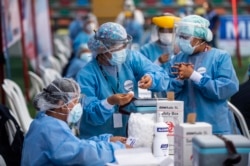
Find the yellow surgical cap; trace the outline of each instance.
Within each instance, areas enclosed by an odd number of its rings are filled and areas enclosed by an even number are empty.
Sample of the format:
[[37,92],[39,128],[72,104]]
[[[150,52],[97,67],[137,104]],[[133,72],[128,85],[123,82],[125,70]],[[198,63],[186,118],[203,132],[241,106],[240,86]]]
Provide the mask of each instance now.
[[153,17],[152,20],[152,22],[156,25],[161,28],[174,28],[174,24],[180,20],[180,18],[175,16],[156,16],[158,17]]

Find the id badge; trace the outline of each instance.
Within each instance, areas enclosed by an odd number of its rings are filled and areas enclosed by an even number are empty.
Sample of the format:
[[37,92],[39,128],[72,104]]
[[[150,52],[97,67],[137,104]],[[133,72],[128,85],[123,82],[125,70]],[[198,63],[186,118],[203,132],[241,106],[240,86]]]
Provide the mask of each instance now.
[[119,128],[123,127],[122,120],[122,114],[118,113],[114,113],[113,116],[113,120],[114,128]]

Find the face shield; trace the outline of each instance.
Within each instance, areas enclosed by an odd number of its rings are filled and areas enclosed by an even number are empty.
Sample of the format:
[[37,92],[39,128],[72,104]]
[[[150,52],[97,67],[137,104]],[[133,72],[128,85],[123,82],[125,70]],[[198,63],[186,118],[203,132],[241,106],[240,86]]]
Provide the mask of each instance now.
[[[174,25],[173,39],[173,49],[174,55],[176,55],[181,51],[189,54],[193,54],[192,53],[194,49],[192,43],[194,38],[196,38],[201,39],[201,38],[197,36],[197,28],[202,28],[199,24],[188,22],[179,22]],[[195,43],[194,46],[196,45]]]

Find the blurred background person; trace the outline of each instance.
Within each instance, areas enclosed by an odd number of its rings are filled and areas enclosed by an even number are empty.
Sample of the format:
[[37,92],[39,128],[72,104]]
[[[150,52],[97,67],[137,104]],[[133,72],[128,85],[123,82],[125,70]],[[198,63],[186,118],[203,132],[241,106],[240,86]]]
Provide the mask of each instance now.
[[220,22],[219,17],[219,16],[215,10],[214,11],[213,6],[211,2],[207,1],[206,0],[203,4],[203,8],[204,8],[206,12],[204,16],[210,23],[210,26],[209,27],[212,32],[213,36],[213,39],[208,43],[213,47],[217,47],[217,35]]
[[62,75],[65,77],[70,78],[76,79],[75,78],[75,77],[78,71],[83,67],[89,62],[92,60],[92,54],[90,50],[88,49],[88,45],[86,44],[82,44],[77,52],[75,57],[68,62],[68,65],[66,65],[64,71]]
[[134,49],[138,49],[140,45],[144,31],[143,29],[143,25],[138,22],[139,21],[135,19],[135,17],[134,12],[130,11],[126,11],[125,13],[125,17],[123,21],[122,25],[125,29],[128,34],[131,35],[133,40],[132,41],[132,48]]
[[127,138],[123,137],[114,137],[110,134],[105,134],[91,138],[87,140],[77,138],[72,132],[69,125],[73,123],[77,123],[82,114],[82,107],[80,102],[81,98],[80,87],[73,79],[62,78],[55,80],[34,97],[33,102],[34,107],[39,111],[36,117],[33,121],[25,137],[23,148],[21,165],[26,166],[37,165],[35,166],[54,165],[89,165],[95,166],[104,165],[110,162],[115,162],[114,151],[118,149],[122,149],[126,148],[125,142]]
[[155,91],[165,91],[168,87],[168,80],[169,78],[166,72],[160,67],[150,61],[138,51],[130,50],[126,48],[132,39],[130,35],[127,34],[123,26],[119,24],[111,22],[108,22],[101,25],[96,34],[88,43],[89,49],[92,51],[95,58],[81,69],[77,74],[76,79],[80,86],[83,94],[87,95],[84,101],[83,115],[80,124],[80,138],[86,138],[103,133],[109,132],[116,135],[127,136],[127,124],[129,117],[129,113],[135,109],[134,105],[132,104],[125,107],[134,97],[138,97],[138,87]]
[[143,25],[145,21],[144,19],[144,15],[142,11],[136,8],[136,7],[133,0],[124,0],[124,2],[123,11],[119,13],[117,17],[115,22],[120,24],[122,25],[124,21],[124,20],[126,17],[126,12],[132,12],[134,16],[134,18],[139,24]]
[[76,53],[79,48],[82,44],[87,44],[88,40],[94,35],[94,30],[97,30],[98,28],[98,23],[97,19],[95,15],[91,13],[88,13],[83,19],[82,28],[81,32],[78,33],[76,37],[73,41],[73,51]]

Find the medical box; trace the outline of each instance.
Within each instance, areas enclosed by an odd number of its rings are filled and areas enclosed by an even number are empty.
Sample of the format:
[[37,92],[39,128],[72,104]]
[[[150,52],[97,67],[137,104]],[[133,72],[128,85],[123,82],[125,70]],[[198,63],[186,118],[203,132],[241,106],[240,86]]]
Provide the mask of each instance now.
[[182,123],[178,125],[175,126],[174,147],[174,165],[177,166],[192,166],[192,139],[194,136],[201,135],[212,135],[212,127],[209,123],[201,122],[197,122],[193,124],[187,123]]
[[[224,161],[229,160],[236,159],[239,157],[236,155],[230,155],[229,152],[232,151],[232,146],[226,145],[224,140],[214,135],[203,135],[201,136],[195,136],[192,141],[193,149],[193,165],[196,166],[222,166]],[[249,161],[250,145],[250,140],[245,137],[241,135],[223,135],[223,136],[226,140],[230,140],[234,145],[235,148],[237,152],[241,157],[241,159],[239,163],[235,164],[232,165],[237,166],[248,166],[250,165]]]
[[163,118],[164,122],[167,123],[168,127],[168,134],[167,134],[169,142],[169,154],[172,155],[174,154],[174,128],[176,125],[184,122],[184,103],[183,101],[169,100],[158,100],[157,103],[157,120],[158,122],[158,118],[159,112]]

